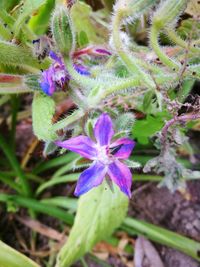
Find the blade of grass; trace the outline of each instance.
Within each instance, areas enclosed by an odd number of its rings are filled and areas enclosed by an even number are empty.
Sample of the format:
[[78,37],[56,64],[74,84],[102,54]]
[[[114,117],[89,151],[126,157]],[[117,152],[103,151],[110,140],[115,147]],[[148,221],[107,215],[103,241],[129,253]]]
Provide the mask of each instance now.
[[0,172],[0,181],[1,181],[6,184],[10,186],[12,189],[16,190],[19,194],[23,194],[23,193],[20,186],[11,178],[3,173],[4,172]]
[[36,212],[40,212],[56,218],[70,225],[72,225],[74,220],[74,216],[71,214],[63,210],[52,206],[45,203],[41,203],[40,201],[34,199],[23,197],[16,195],[0,194],[0,202],[13,202],[13,204],[30,209],[34,210]]
[[77,207],[77,199],[73,198],[65,197],[53,197],[55,198],[50,198],[41,200],[41,203],[45,203],[53,206],[60,207],[66,209],[68,209],[74,212],[76,211]]
[[19,164],[15,155],[12,150],[11,150],[9,146],[2,135],[0,133],[0,147],[3,151],[10,163],[17,176],[19,177],[24,196],[30,196],[31,194],[31,190],[27,179]]
[[11,129],[10,134],[10,141],[11,147],[14,153],[15,147],[15,137],[16,129],[17,115],[20,105],[20,100],[18,96],[14,95],[12,96],[11,97],[12,116]]
[[70,174],[59,177],[57,177],[48,181],[44,183],[39,186],[36,192],[36,195],[38,195],[47,188],[48,188],[57,184],[63,183],[76,181],[78,178],[80,174],[81,173],[77,173],[73,174]]
[[69,152],[69,153],[66,154],[50,160],[46,161],[44,161],[40,163],[33,169],[32,173],[37,174],[41,173],[42,172],[55,167],[66,164],[74,160],[78,156],[74,153]]
[[178,250],[190,256],[199,261],[200,261],[200,243],[188,238],[158,226],[142,221],[127,217],[124,221],[122,228],[122,230],[125,225],[125,230],[130,234],[136,235],[135,234],[137,231],[139,235],[143,235],[150,239],[151,240],[170,247]]

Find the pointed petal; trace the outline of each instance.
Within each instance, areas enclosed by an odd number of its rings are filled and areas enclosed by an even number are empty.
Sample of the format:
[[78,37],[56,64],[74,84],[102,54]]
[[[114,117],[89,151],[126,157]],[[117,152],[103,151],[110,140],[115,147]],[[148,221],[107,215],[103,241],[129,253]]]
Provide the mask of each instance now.
[[79,136],[67,140],[65,141],[56,141],[55,144],[59,146],[67,149],[74,152],[79,154],[84,157],[89,159],[93,159],[97,154],[97,151],[94,146],[95,146],[95,144],[89,137],[83,136]]
[[131,195],[131,189],[132,179],[132,175],[128,167],[124,164],[117,160],[116,161],[109,165],[108,172],[108,174],[113,182],[117,184],[122,192],[126,194],[130,199]]
[[85,193],[94,187],[95,187],[101,184],[104,178],[106,173],[106,169],[104,165],[99,162],[94,162],[92,165],[81,174],[77,183],[77,184],[74,195],[79,196]]
[[121,138],[117,140],[110,145],[110,149],[111,147],[113,150],[112,154],[116,157],[120,159],[128,159],[131,154],[132,151],[135,145],[135,142],[132,140],[128,138]]
[[99,118],[97,121],[95,125],[94,132],[95,137],[98,143],[102,146],[107,145],[109,144],[114,133],[112,123],[112,121],[110,117],[107,113],[103,113]]

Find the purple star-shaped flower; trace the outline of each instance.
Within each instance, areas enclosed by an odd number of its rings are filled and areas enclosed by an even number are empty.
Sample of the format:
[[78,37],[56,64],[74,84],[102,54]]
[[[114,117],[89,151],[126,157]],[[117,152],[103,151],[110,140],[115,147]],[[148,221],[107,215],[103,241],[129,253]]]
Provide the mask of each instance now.
[[75,190],[75,195],[79,196],[87,192],[92,188],[97,186],[101,184],[103,180],[106,175],[119,187],[121,191],[131,198],[131,193],[132,175],[129,169],[122,161],[129,157],[135,145],[134,141],[128,138],[120,138],[113,142],[111,142],[114,132],[111,119],[107,113],[103,113],[98,119],[95,125],[94,130],[94,135],[96,139],[96,143],[88,137],[83,135],[75,137],[65,141],[55,141],[56,145],[67,149],[77,153],[84,157],[93,161],[90,167],[84,171],[80,176]]

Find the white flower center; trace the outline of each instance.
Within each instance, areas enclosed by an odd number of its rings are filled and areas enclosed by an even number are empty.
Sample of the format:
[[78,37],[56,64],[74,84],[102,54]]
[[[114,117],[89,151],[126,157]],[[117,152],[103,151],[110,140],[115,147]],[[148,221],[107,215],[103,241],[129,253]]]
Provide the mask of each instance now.
[[98,144],[96,144],[96,148],[98,152],[96,160],[97,160],[104,164],[105,165],[107,165],[111,163],[112,161],[113,163],[113,156],[112,158],[109,152],[109,148],[106,146],[101,146]]

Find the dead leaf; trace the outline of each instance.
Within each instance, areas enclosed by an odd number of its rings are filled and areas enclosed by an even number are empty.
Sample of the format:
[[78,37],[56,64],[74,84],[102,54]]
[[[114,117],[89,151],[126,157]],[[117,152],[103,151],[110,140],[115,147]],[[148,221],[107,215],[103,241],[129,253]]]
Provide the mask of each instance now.
[[[143,237],[138,237],[135,244],[134,263],[134,267],[144,267],[144,263],[145,261],[147,262],[148,260],[149,267],[164,267],[164,265],[158,253],[151,243],[151,242],[146,239]],[[145,262],[145,266],[147,266],[146,264]]]
[[200,16],[200,4],[199,0],[190,0],[187,5],[186,11],[185,12],[190,15],[196,18],[199,18]]
[[17,220],[23,224],[30,228],[36,232],[40,233],[42,235],[46,236],[51,239],[59,241],[65,240],[63,239],[67,238],[63,235],[65,234],[60,233],[54,229],[43,224],[36,220],[35,220],[28,218],[22,218],[18,216],[16,216]]

